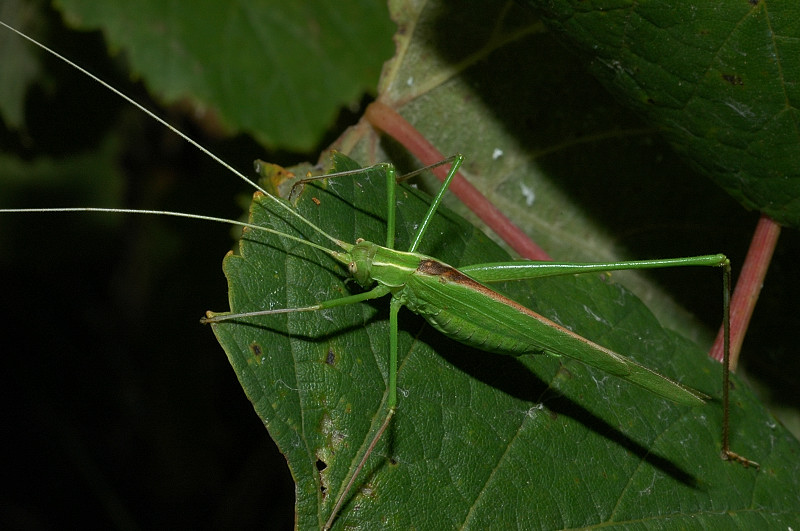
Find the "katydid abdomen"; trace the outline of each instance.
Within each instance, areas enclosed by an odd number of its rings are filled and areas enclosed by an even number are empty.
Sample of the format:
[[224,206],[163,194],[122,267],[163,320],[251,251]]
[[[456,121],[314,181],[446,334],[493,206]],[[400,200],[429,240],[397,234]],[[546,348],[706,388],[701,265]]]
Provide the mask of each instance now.
[[351,251],[353,261],[348,264],[351,274],[366,287],[374,281],[386,287],[407,307],[424,318],[440,332],[462,343],[493,353],[515,355],[545,353],[572,358],[641,386],[659,395],[684,405],[701,405],[708,396],[684,386],[575,333],[479,283],[455,268],[433,258],[420,254],[397,251],[362,240]]

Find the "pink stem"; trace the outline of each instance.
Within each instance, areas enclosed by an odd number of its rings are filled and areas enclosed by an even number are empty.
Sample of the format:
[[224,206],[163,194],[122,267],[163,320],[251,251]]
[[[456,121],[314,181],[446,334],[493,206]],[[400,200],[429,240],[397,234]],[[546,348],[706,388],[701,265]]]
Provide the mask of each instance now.
[[[744,263],[731,300],[731,311],[730,370],[735,372],[745,335],[764,281],[780,232],[780,226],[762,213],[756,228]],[[715,342],[708,355],[719,361],[723,360],[724,351],[723,342],[723,330],[721,327]]]
[[[492,230],[523,258],[534,260],[551,260],[547,253],[536,244],[518,227],[512,222],[480,192],[458,173],[451,183],[450,190]],[[419,159],[425,165],[432,164],[445,158],[428,140],[398,113],[388,106],[376,101],[368,106],[365,113],[366,119],[376,128],[383,131],[396,140]],[[441,181],[447,175],[447,167],[439,167],[432,171]]]
[[[762,286],[780,231],[780,226],[767,217],[761,216],[731,301],[731,350],[730,369],[735,371],[746,331]],[[551,260],[548,254],[535,243],[459,173],[451,183],[451,191],[488,226],[522,257],[534,260]],[[445,158],[424,136],[391,107],[377,101],[368,106],[364,116],[375,128],[383,131],[396,140],[426,165],[435,163]],[[724,352],[722,327],[709,354],[712,358],[722,361]],[[447,170],[445,166],[432,171],[441,180],[445,179]]]

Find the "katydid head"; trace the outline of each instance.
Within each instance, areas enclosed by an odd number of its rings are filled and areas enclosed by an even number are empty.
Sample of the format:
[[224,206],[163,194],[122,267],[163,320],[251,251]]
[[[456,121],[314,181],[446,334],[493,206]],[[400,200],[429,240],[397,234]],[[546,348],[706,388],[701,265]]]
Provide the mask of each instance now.
[[370,242],[359,238],[350,252],[351,260],[347,265],[349,272],[361,286],[367,288],[376,283],[391,289],[404,287],[409,276],[417,270],[422,260],[428,258],[417,253],[400,251]]
[[330,252],[329,254],[341,263],[345,264],[350,274],[357,283],[365,289],[369,289],[376,283],[389,288],[398,288],[404,286],[409,275],[416,271],[422,259],[427,258],[419,254],[399,251],[359,238],[354,245],[350,245],[346,252]]
[[372,268],[375,255],[379,246],[363,239],[359,238],[349,253],[349,260],[347,263],[348,270],[352,277],[364,288],[369,288],[374,282],[372,275]]

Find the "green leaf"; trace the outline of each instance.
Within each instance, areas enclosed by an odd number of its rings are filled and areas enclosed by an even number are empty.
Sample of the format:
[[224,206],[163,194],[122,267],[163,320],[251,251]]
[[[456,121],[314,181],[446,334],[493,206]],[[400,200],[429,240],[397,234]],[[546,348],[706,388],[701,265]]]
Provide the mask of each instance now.
[[[760,472],[719,459],[721,413],[718,400],[694,409],[675,406],[617,379],[577,363],[539,356],[507,357],[472,350],[439,335],[413,314],[401,312],[398,413],[341,511],[335,528],[570,528],[606,524],[625,526],[637,521],[653,528],[699,522],[702,527],[788,525],[798,519],[795,501],[800,488],[796,440],[776,424],[743,386],[735,388],[733,443],[738,451],[761,462]],[[323,311],[243,319],[241,323],[222,323],[213,327],[251,401],[288,461],[297,485],[297,527],[303,529],[321,526],[385,414],[388,336],[386,300]],[[649,311],[622,287],[596,275],[508,284],[502,291],[571,329],[713,396],[720,396],[720,367],[695,346],[660,327]],[[303,306],[351,293],[344,269],[320,253],[270,235],[247,230],[240,244],[240,253],[224,260],[232,312]],[[356,178],[343,178],[308,187],[297,201],[298,212],[342,239],[384,239],[384,178],[379,170]],[[507,259],[507,255],[468,224],[446,210],[438,215],[422,250],[454,265]],[[404,248],[427,206],[425,197],[405,187],[400,194],[398,248]],[[312,238],[308,229],[260,199],[251,206],[251,221]],[[337,170],[349,167],[337,159]]]
[[194,2],[137,1],[133,2],[96,2],[80,0],[61,0],[59,4],[69,22],[76,27],[103,30],[114,52],[124,51],[135,75],[143,78],[152,92],[168,104],[188,98],[198,115],[211,110],[228,131],[249,133],[265,145],[286,149],[307,150],[315,146],[332,124],[341,107],[354,104],[373,87],[382,63],[391,53],[391,27],[381,2],[286,2],[279,0],[234,3],[209,0]]
[[712,178],[745,207],[763,212],[782,224],[800,228],[800,144],[798,140],[800,60],[797,36],[800,25],[800,12],[793,2],[707,2],[700,5],[690,1],[673,2],[668,5],[656,2],[548,1],[528,0],[587,60],[590,70],[619,100],[659,128],[681,154],[702,173]]

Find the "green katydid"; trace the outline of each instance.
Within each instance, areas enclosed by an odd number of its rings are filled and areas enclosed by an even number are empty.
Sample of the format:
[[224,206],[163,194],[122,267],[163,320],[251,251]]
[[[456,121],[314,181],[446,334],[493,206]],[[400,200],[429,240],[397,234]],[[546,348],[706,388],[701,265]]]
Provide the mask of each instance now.
[[[450,182],[464,159],[458,155],[444,162],[453,162],[446,179],[421,222],[407,252],[394,250],[395,212],[395,170],[390,164],[383,164],[367,169],[358,169],[325,176],[330,179],[377,169],[384,173],[387,183],[387,221],[386,246],[359,240],[355,245],[340,241],[292,211],[292,216],[338,246],[340,250],[327,249],[291,236],[293,242],[307,244],[329,255],[348,269],[349,273],[367,291],[302,307],[269,309],[242,313],[210,314],[203,322],[214,323],[234,320],[254,324],[264,316],[298,312],[320,311],[391,295],[389,318],[389,359],[386,414],[346,485],[340,493],[325,525],[326,529],[330,527],[370,455],[393,417],[397,404],[397,341],[398,311],[403,306],[422,316],[437,330],[458,341],[485,351],[515,355],[546,353],[573,358],[638,385],[652,392],[682,405],[693,406],[702,404],[708,397],[581,337],[487,288],[488,283],[541,277],[626,269],[642,269],[681,266],[711,266],[723,269],[724,293],[729,290],[730,264],[722,254],[670,259],[604,263],[558,263],[522,261],[472,265],[456,269],[431,257],[419,254],[417,250]],[[748,465],[753,463],[728,450],[727,433],[723,442],[723,455]],[[271,195],[268,204],[275,201]]]
[[[471,327],[482,322],[489,327],[470,329],[482,335],[481,341],[495,341],[497,345],[487,350],[521,353],[545,350],[571,356],[632,381],[658,394],[688,405],[702,403],[703,395],[665,378],[637,364],[584,340],[562,328],[554,327],[507,300],[489,292],[435,260],[392,250],[395,224],[394,217],[394,196],[390,192],[387,210],[388,217],[386,247],[359,242],[354,246],[329,236],[330,240],[344,251],[322,250],[346,264],[354,264],[351,270],[363,285],[370,284],[370,276],[359,276],[367,263],[353,258],[353,253],[375,253],[382,257],[391,272],[397,269],[416,270],[422,265],[428,273],[440,275],[414,287],[404,284],[410,291],[403,291],[391,302],[390,321],[390,341],[397,341],[397,313],[403,302],[428,317],[437,328],[458,338],[458,332],[448,327],[448,323],[437,320],[436,314],[446,306],[441,301],[441,297],[450,297],[455,302],[466,302],[471,306],[478,306],[479,313],[468,317]],[[646,262],[583,265],[577,264],[487,264],[462,268],[461,272],[483,282],[590,271],[687,265],[717,266],[727,270],[727,260],[721,255]],[[382,425],[361,460],[360,465],[339,497],[327,523],[332,524],[339,507],[382,433],[391,420],[396,402],[396,366],[389,369],[388,410]],[[505,344],[505,334],[497,334],[495,327],[500,321],[517,316],[546,334],[553,334],[546,340],[542,341],[525,334]],[[390,293],[388,288],[377,288],[369,292],[300,309],[269,310],[263,313],[284,313],[288,311],[317,310],[365,300]],[[446,190],[443,186],[408,251],[414,253],[424,235],[429,220]],[[284,203],[267,195],[274,204],[302,223],[308,222]],[[433,291],[433,299],[411,304],[409,298],[444,287],[448,291]],[[166,212],[145,212],[221,221],[216,218]],[[278,235],[304,245],[319,246],[277,231]],[[382,164],[388,182],[393,180],[393,168]],[[243,224],[253,231],[277,232],[259,226]],[[548,341],[565,341],[569,346],[558,347]],[[396,364],[396,351],[392,350],[392,362]],[[310,225],[314,230],[324,235],[322,230]],[[450,280],[442,285],[442,275]],[[105,209],[73,209],[78,210],[109,210]],[[391,192],[395,186],[387,186]]]

